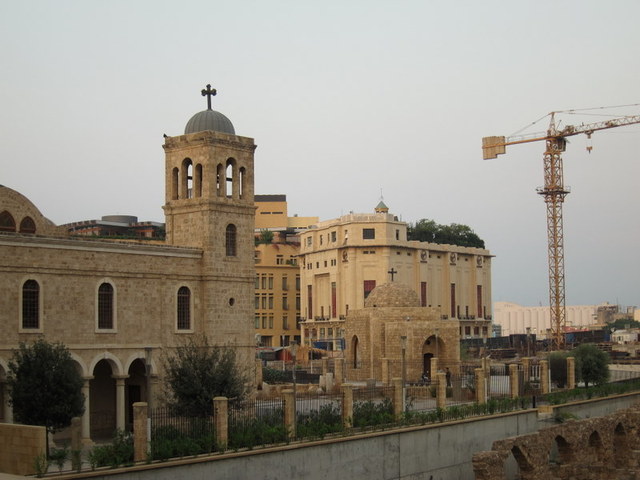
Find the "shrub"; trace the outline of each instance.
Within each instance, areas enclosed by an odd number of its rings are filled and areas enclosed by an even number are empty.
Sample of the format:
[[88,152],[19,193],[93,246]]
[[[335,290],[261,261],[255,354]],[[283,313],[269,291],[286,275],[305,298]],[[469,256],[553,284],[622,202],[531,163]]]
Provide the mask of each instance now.
[[353,427],[363,427],[389,424],[394,422],[393,404],[389,398],[385,398],[382,402],[376,403],[370,400],[354,403],[353,410]]

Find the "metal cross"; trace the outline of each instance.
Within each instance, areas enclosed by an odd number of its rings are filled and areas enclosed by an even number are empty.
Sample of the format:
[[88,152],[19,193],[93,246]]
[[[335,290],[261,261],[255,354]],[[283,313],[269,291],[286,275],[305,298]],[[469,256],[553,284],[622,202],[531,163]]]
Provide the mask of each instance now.
[[391,280],[393,283],[394,278],[394,275],[398,273],[392,266],[392,269],[386,273],[389,273],[391,276]]
[[210,84],[207,84],[205,90],[204,88],[201,92],[202,96],[207,96],[208,111],[209,110],[211,110],[211,97],[216,95],[217,93],[216,89],[212,89]]

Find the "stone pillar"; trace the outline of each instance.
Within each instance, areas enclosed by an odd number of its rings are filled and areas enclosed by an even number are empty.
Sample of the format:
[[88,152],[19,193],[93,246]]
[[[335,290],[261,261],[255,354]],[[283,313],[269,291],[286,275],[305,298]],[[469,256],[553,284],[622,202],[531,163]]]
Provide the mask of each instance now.
[[255,362],[255,368],[256,374],[255,376],[256,382],[255,384],[257,388],[262,388],[263,378],[262,362],[260,359],[256,359]]
[[530,377],[531,375],[530,371],[531,365],[531,359],[528,357],[526,357],[521,360],[523,368],[524,374],[524,380],[525,384],[530,381]]
[[439,365],[439,359],[436,357],[432,357],[430,360],[430,365],[431,379],[435,379],[438,372]]
[[519,395],[520,388],[519,384],[518,365],[516,364],[509,364],[510,392],[511,398],[517,398]]
[[403,389],[402,378],[392,378],[393,389],[393,402],[394,414],[396,418],[400,418],[402,416],[405,407],[404,402],[404,393]]
[[288,430],[290,439],[294,439],[296,436],[296,409],[294,393],[292,389],[287,389],[282,391],[284,407],[284,420],[285,426]]
[[2,391],[3,405],[2,405],[4,416],[4,423],[13,423],[13,414],[12,409],[9,403],[9,397],[10,399],[8,384],[5,382],[0,385]]
[[88,445],[92,445],[93,443],[91,439],[90,424],[90,409],[91,411],[90,402],[90,381],[94,378],[93,376],[83,377],[84,382],[82,388],[82,393],[85,399],[84,402],[84,406],[85,410],[82,416],[81,426],[82,434],[82,440],[83,444]]
[[384,359],[381,359],[382,365],[381,363],[382,371],[382,381],[383,385],[388,386],[391,384],[390,365],[390,359],[386,358],[382,358]]
[[113,376],[116,381],[116,428],[125,431],[125,415],[126,411],[125,406],[125,381],[128,375],[123,375],[121,376]]
[[322,375],[326,375],[327,374],[329,370],[328,365],[328,358],[323,358],[321,359]]
[[225,397],[213,397],[213,409],[215,429],[215,438],[217,450],[222,451],[226,449],[228,442],[228,399]]
[[569,357],[566,359],[567,363],[567,389],[576,389],[576,380],[575,361],[575,357]]
[[341,387],[343,395],[342,406],[342,417],[343,425],[345,429],[350,428],[353,424],[353,384],[342,384],[342,387]]
[[480,368],[474,369],[475,375],[476,399],[476,403],[486,403],[486,391],[485,376],[484,369]]
[[147,458],[148,447],[147,430],[147,402],[137,402],[133,404],[133,428],[134,458],[134,462],[138,462],[145,461]]
[[541,393],[544,394],[549,393],[550,389],[549,380],[549,366],[547,360],[540,360],[540,379]]
[[446,404],[446,374],[441,372],[436,374],[435,378],[437,382],[436,404],[438,408],[444,408]]
[[335,376],[335,382],[336,386],[339,386],[343,384],[344,380],[344,359],[342,358],[337,358],[334,360]]

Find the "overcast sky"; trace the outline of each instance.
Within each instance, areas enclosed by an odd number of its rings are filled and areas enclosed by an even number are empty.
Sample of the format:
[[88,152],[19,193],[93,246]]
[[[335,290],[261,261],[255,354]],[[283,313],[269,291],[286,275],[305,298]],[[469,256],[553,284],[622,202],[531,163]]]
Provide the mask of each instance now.
[[[212,104],[232,120],[237,134],[256,139],[256,194],[287,194],[289,213],[331,219],[348,212],[371,212],[382,194],[391,211],[407,222],[429,217],[440,223],[463,223],[472,227],[496,257],[493,264],[493,300],[532,305],[548,305],[546,209],[535,189],[543,184],[543,142],[508,147],[507,154],[490,161],[482,161],[481,138],[490,135],[510,135],[555,110],[640,104],[640,1],[594,1],[302,1],[57,1],[0,0],[0,183],[27,195],[56,224],[116,214],[132,214],[143,220],[163,221],[164,183],[163,133],[179,136],[191,115],[207,107],[199,92],[208,82],[219,91]],[[591,154],[585,136],[572,137],[564,157],[565,184],[572,187],[564,208],[567,304],[615,303],[640,306],[640,187],[640,126],[628,126],[593,134]],[[599,110],[561,117],[564,124],[595,122],[613,115],[640,114],[638,105],[626,108]],[[549,120],[545,117],[526,131],[546,131]]]

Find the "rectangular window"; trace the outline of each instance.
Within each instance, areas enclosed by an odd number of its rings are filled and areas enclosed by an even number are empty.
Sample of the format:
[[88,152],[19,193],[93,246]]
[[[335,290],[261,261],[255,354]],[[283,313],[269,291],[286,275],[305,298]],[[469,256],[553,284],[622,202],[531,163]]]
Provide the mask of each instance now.
[[323,235],[320,235],[319,237],[320,243],[319,241],[320,245],[323,245]]
[[269,327],[267,328],[273,329],[274,319],[273,315],[269,315],[268,319],[269,325]]
[[421,282],[421,306],[426,308],[427,304],[427,282]]
[[300,291],[300,286],[301,284],[300,279],[300,275],[296,275],[295,284],[296,291]]
[[463,327],[465,328],[465,335],[469,336],[471,333],[471,328],[472,327],[468,326]]
[[306,244],[307,246],[311,246],[312,244],[312,238],[313,237],[310,236],[306,237]]
[[325,336],[325,328],[320,328],[320,338],[324,338]]
[[336,282],[332,282],[331,285],[331,317],[333,318],[337,318],[337,291]]
[[396,240],[399,240],[400,238],[400,232],[397,228],[395,231],[395,236]]
[[452,318],[455,318],[456,314],[456,292],[455,283],[451,283],[450,288],[450,314]]
[[374,280],[365,280],[364,283],[364,299],[366,299],[369,295],[376,285],[376,281]]
[[285,275],[283,275],[282,278],[282,289],[283,291],[287,291],[288,289],[288,277]]
[[260,279],[259,275],[256,275],[255,280],[255,289],[259,289],[260,287]]
[[286,311],[287,310],[289,309],[288,301],[288,297],[287,296],[283,296],[282,299],[282,309]]
[[261,301],[262,310],[267,308],[267,296],[265,295],[263,295]]
[[260,307],[260,297],[261,296],[257,295],[253,298],[255,299],[254,303],[254,307],[255,309],[259,309]]
[[478,336],[480,332],[479,329],[479,327],[474,327],[474,335]]
[[256,329],[259,329],[260,327],[260,317],[259,315],[255,315],[254,320],[254,325]]
[[328,328],[327,331],[327,336],[330,338],[334,337],[333,336],[333,328]]
[[267,281],[266,275],[262,275],[261,281],[262,289],[266,289]]
[[331,232],[331,242],[336,242],[337,236],[336,231],[332,231],[334,232]]
[[274,307],[274,298],[273,294],[269,294],[268,299],[268,307],[269,309],[273,309]]
[[365,239],[375,239],[375,229],[371,228],[363,228],[362,233],[362,238]]
[[482,294],[482,285],[477,285],[477,315],[480,319],[483,313]]
[[277,255],[276,258],[276,264],[279,265],[283,265],[284,263],[284,259],[283,255]]
[[287,330],[289,329],[288,316],[287,317],[286,315],[282,317],[282,326],[283,330]]
[[299,312],[300,312],[301,307],[301,303],[300,296],[296,296],[296,311]]
[[307,288],[307,294],[308,306],[307,304],[308,311],[308,315],[311,319],[313,316],[313,298],[312,285],[308,285]]
[[268,278],[268,289],[273,289],[273,282],[274,280],[273,275],[270,275]]
[[266,315],[263,315],[261,318],[262,329],[266,329],[267,327],[267,319]]

